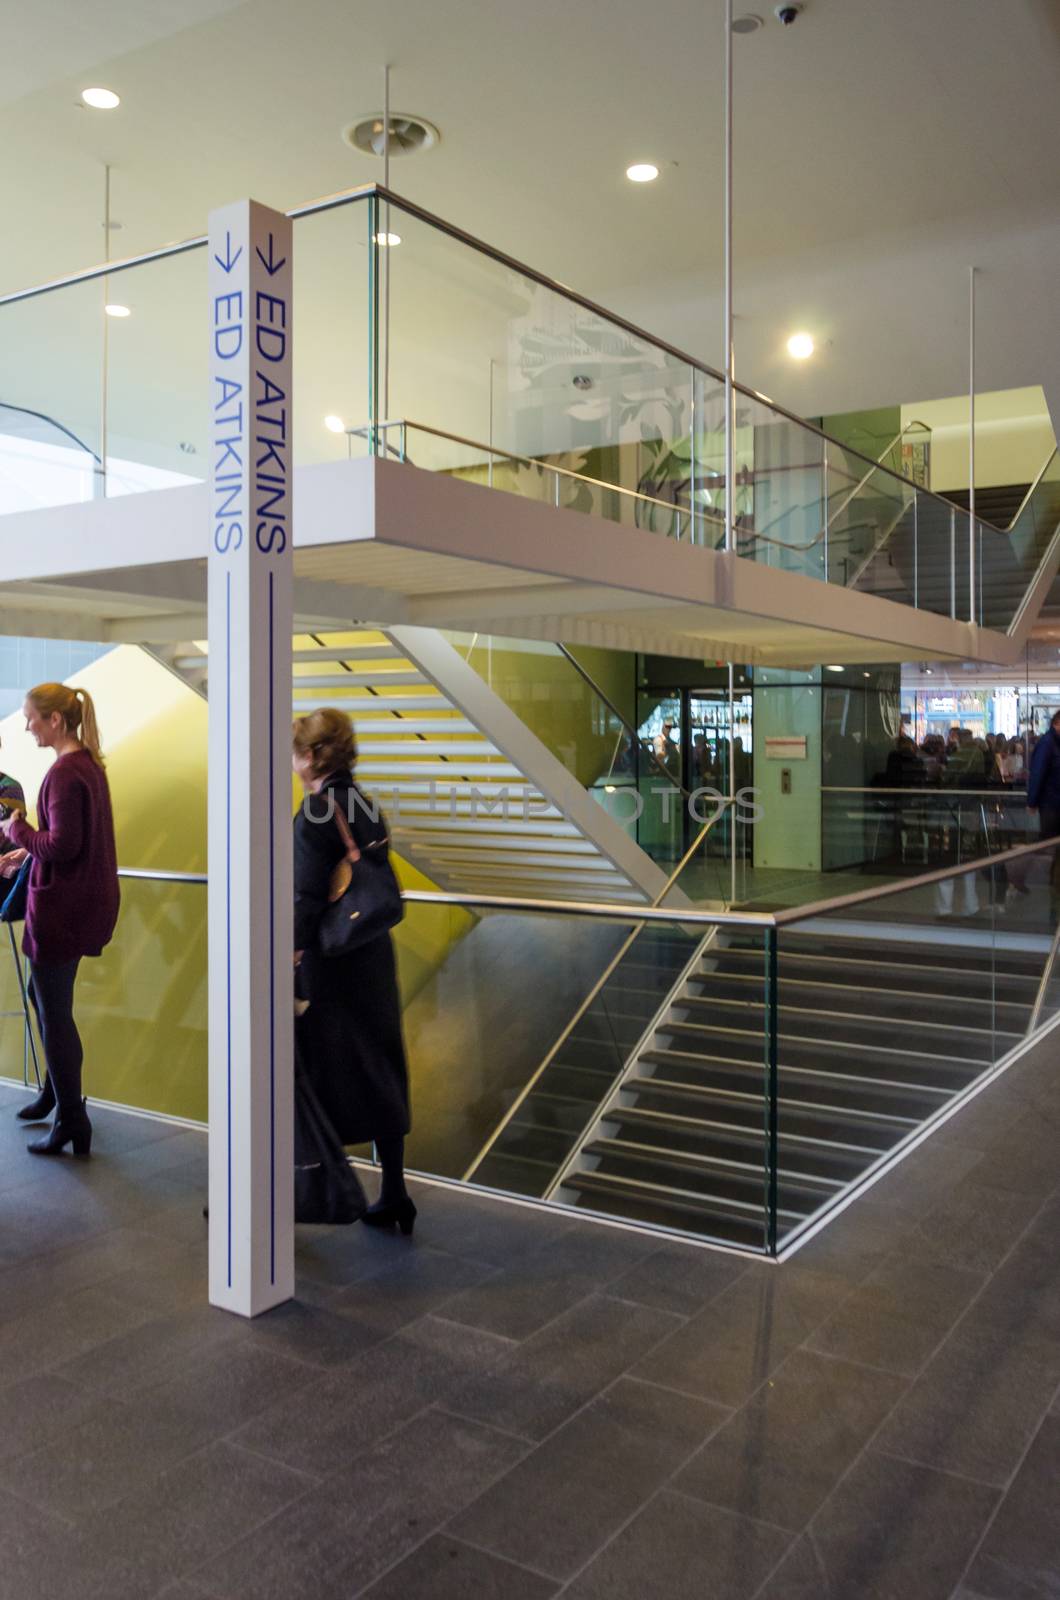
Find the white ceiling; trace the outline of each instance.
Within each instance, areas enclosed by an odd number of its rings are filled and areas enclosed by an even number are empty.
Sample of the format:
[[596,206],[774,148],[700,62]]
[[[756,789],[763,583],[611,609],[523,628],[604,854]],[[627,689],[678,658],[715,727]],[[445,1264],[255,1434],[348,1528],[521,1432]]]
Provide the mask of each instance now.
[[[18,156],[0,169],[0,206],[7,223],[0,291],[56,276],[101,259],[102,163],[113,164],[114,254],[124,255],[203,230],[208,209],[245,193],[282,208],[382,175],[380,163],[341,144],[340,127],[381,103],[382,62],[393,64],[393,107],[430,117],[444,135],[436,151],[392,165],[394,188],[715,364],[721,360],[722,0],[617,0],[573,7],[568,0],[402,0],[388,7],[285,0],[51,0],[23,16],[0,73],[0,142]],[[980,266],[979,388],[1043,383],[1059,415],[1060,174],[1057,169],[1060,8],[1049,0],[810,0],[795,27],[782,29],[765,0],[746,0],[767,23],[736,42],[736,284],[738,372],[745,381],[805,414],[961,392],[966,382],[966,266]],[[80,109],[77,91],[91,81],[117,89],[124,101],[115,114]],[[793,326],[816,332],[820,355],[796,368],[782,351]],[[633,187],[622,174],[632,159],[654,159],[664,170],[655,186]]]

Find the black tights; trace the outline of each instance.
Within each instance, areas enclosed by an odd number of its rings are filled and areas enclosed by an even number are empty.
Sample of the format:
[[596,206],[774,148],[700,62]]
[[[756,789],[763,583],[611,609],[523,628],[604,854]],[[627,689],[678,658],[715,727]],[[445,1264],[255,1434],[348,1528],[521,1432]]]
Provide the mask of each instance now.
[[60,1118],[75,1119],[80,1115],[82,1098],[81,1083],[83,1048],[73,1015],[74,986],[80,957],[64,963],[31,962],[28,989],[37,1017],[50,1079]]
[[407,1192],[404,1177],[404,1136],[385,1137],[374,1140],[376,1155],[381,1168],[382,1183],[379,1201],[385,1205],[396,1204],[405,1198]]

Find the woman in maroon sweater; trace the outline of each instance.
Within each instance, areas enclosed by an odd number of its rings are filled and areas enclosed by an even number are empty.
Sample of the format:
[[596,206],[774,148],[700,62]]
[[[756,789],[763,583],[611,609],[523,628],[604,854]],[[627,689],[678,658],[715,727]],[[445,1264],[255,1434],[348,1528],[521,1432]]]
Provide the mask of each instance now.
[[23,1121],[43,1120],[54,1106],[57,1114],[49,1136],[27,1146],[34,1154],[57,1155],[70,1143],[75,1154],[89,1154],[92,1128],[81,1092],[82,1047],[73,1014],[74,985],[81,957],[100,955],[113,933],[118,914],[119,894],[112,811],[93,703],[88,692],[50,682],[28,692],[23,709],[28,732],[33,734],[39,747],[53,749],[57,758],[42,782],[37,801],[38,829],[17,815],[0,825],[14,849],[0,860],[0,871],[9,876],[29,854],[31,860],[23,948],[30,961],[30,992],[39,1021],[49,1079],[37,1099],[17,1114]]

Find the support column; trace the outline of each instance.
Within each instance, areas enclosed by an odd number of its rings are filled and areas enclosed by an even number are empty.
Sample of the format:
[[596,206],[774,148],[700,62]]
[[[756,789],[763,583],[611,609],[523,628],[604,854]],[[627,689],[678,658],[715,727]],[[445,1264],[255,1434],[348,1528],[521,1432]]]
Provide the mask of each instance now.
[[209,1297],[212,1304],[252,1317],[291,1297],[294,1290],[292,908],[290,733],[292,605],[291,432],[292,269],[291,224],[285,216],[246,199],[210,213],[209,268],[211,467],[208,628],[209,646]]

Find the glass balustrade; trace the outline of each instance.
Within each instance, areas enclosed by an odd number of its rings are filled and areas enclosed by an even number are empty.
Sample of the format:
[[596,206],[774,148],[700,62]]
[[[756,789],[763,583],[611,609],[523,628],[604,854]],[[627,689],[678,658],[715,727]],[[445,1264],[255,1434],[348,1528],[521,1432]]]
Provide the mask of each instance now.
[[[701,909],[691,891],[701,838],[651,908],[501,900],[406,888],[406,917],[395,934],[415,1116],[408,1163],[417,1172],[766,1253],[782,1253],[991,1077],[1028,1038],[1037,1038],[1060,1017],[1060,892],[1055,888],[1057,840],[1015,847],[912,879],[773,914]],[[86,964],[77,992],[88,1096],[165,1116],[206,1120],[207,1042],[206,891],[203,879],[123,873],[123,910],[114,941],[100,959]],[[13,954],[0,965],[0,1076],[32,1084],[34,1072]]]
[[[732,420],[733,484],[727,483],[725,386],[719,375],[533,271],[375,187],[296,211],[294,456],[299,465],[375,453],[663,537],[720,548],[731,501],[733,548],[740,557],[961,620],[1010,629],[1060,522],[1060,469],[1054,456],[1010,532],[1000,532],[902,476],[898,441],[876,462],[737,385]],[[12,511],[205,478],[206,241],[199,240],[126,266],[116,263],[71,283],[0,301],[0,509]]]

